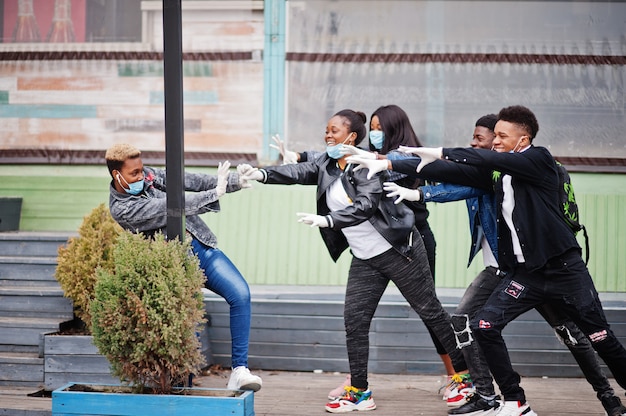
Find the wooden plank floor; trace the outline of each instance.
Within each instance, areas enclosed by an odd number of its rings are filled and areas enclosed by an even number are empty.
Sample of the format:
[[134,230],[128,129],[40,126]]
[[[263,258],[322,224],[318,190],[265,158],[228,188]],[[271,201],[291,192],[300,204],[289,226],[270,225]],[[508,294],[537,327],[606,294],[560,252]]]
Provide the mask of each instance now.
[[[345,374],[329,373],[270,371],[253,371],[263,378],[264,387],[254,396],[255,416],[301,416],[328,415],[324,409],[327,392],[343,381]],[[371,374],[370,383],[378,409],[368,413],[374,416],[387,416],[446,415],[448,408],[437,392],[443,377],[428,375],[405,375]],[[526,391],[528,400],[535,412],[541,416],[561,415],[566,416],[600,416],[605,414],[589,384],[583,378],[523,378],[522,385]],[[0,415],[23,416],[42,416],[51,414],[51,398],[29,397],[37,388],[0,386]],[[199,387],[216,388],[226,388],[229,372],[217,369],[196,378],[194,384]],[[614,389],[625,403],[623,390],[611,379]]]
[[[328,415],[324,408],[328,391],[340,384],[345,379],[345,374],[327,373],[317,374],[312,372],[252,371],[263,378],[263,388],[255,394],[255,416],[269,416]],[[437,376],[372,374],[369,381],[377,406],[377,410],[367,413],[373,416],[387,416],[446,415],[448,408],[437,391],[444,378]],[[556,415],[573,416],[598,416],[606,415],[590,385],[582,378],[523,378],[522,385],[526,392],[529,404],[539,416],[552,416]],[[229,372],[218,372],[197,379],[197,384],[203,387],[225,388]],[[623,390],[611,379],[615,391],[620,395],[622,402],[626,402]]]

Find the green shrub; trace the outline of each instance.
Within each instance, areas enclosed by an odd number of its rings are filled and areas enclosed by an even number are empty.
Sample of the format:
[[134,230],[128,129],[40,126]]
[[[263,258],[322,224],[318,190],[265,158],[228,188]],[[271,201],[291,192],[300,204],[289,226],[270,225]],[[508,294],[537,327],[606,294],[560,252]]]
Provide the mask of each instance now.
[[117,237],[122,233],[122,229],[111,216],[109,210],[104,204],[100,204],[85,217],[78,231],[78,237],[70,238],[67,245],[58,249],[57,265],[55,276],[63,291],[65,296],[71,299],[73,303],[75,316],[85,323],[87,331],[90,331],[91,318],[90,313],[90,303],[94,296],[94,288],[96,281],[96,269],[101,268],[108,270],[113,270],[113,262],[112,251]]
[[114,252],[114,273],[99,268],[94,300],[91,305],[93,342],[111,364],[113,374],[134,385],[138,390],[148,387],[159,393],[168,393],[174,385],[184,384],[191,373],[197,373],[204,362],[196,332],[204,321],[204,304],[201,290],[205,279],[196,256],[190,255],[190,245],[176,240],[167,242],[160,233],[152,241],[140,235],[124,232],[118,239]]

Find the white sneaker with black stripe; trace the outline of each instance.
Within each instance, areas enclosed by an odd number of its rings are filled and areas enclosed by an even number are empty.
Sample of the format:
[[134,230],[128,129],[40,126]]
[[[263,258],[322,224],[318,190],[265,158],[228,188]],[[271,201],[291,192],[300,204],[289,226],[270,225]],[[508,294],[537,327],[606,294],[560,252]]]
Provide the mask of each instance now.
[[527,403],[522,403],[518,401],[505,401],[503,406],[501,406],[502,409],[497,414],[497,416],[537,416],[537,413],[534,412]]

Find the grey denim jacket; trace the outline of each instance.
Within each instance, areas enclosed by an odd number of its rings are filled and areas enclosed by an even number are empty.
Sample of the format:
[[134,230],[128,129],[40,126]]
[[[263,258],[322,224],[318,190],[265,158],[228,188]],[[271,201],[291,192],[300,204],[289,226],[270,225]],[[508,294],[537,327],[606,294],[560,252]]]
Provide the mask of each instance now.
[[[166,175],[164,170],[144,166],[145,179],[143,192],[138,195],[133,195],[118,192],[111,181],[110,188],[109,208],[112,216],[123,228],[132,232],[150,235],[159,232],[166,234],[167,215],[166,196]],[[186,231],[203,244],[213,248],[217,247],[217,238],[202,219],[197,215],[209,212],[219,212],[220,208],[215,188],[217,184],[217,176],[213,175],[190,173],[184,173],[184,186],[186,191],[193,191],[185,194]],[[229,172],[226,193],[240,190],[239,175],[233,172]]]

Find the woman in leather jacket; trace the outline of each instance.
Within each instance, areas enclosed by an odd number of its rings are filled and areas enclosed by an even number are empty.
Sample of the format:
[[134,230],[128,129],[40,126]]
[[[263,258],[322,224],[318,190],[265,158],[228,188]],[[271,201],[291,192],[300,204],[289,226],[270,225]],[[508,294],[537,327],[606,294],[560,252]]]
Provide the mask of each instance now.
[[450,355],[457,371],[465,370],[466,366],[462,356],[456,346],[449,316],[437,298],[424,244],[414,225],[414,213],[403,204],[394,205],[393,200],[384,196],[382,186],[383,174],[368,179],[367,174],[347,163],[341,147],[345,144],[356,146],[366,137],[365,114],[350,110],[341,110],[329,120],[324,139],[327,146],[327,152],[311,161],[242,172],[244,179],[273,184],[292,184],[317,185],[317,214],[299,213],[299,221],[319,228],[327,249],[335,262],[348,247],[353,257],[349,271],[345,297],[344,320],[352,386],[346,386],[344,394],[326,404],[326,411],[333,413],[341,413],[352,410],[371,410],[376,407],[368,384],[369,327],[375,311],[389,281],[393,281],[407,301],[429,327],[433,328]]

